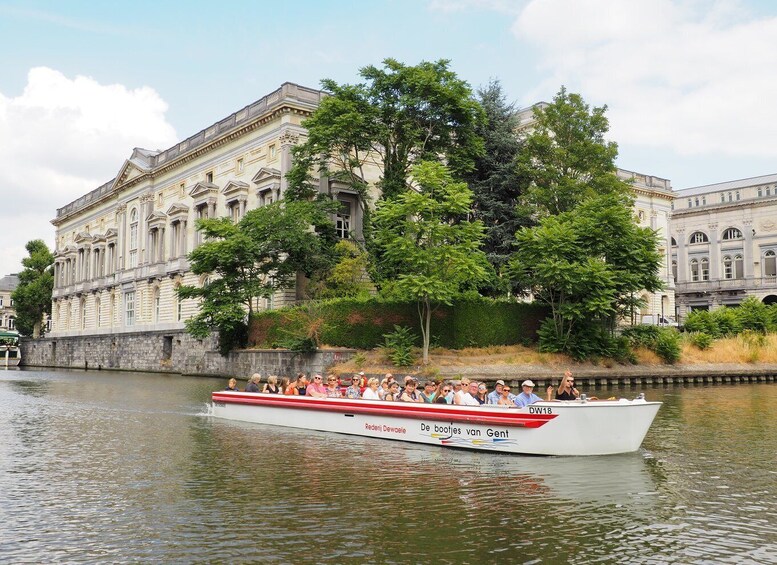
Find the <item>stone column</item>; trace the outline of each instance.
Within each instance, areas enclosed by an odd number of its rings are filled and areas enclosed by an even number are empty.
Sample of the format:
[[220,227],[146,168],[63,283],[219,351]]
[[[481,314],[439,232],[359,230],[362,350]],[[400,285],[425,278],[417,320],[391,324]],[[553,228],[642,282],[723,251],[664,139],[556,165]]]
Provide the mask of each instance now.
[[290,171],[292,164],[292,159],[291,148],[297,143],[299,138],[298,134],[292,132],[287,129],[282,131],[279,140],[281,152],[280,164],[281,168],[280,190],[279,197],[283,195],[287,189],[288,183],[285,175]]
[[719,248],[719,244],[718,223],[709,224],[710,234],[710,271],[709,275],[711,280],[720,280],[720,264],[721,258]]
[[754,268],[753,249],[754,243],[753,239],[754,233],[752,220],[748,219],[743,222],[743,229],[744,243],[743,256],[744,278],[747,279],[752,279],[754,276]]
[[678,230],[676,239],[677,245],[677,280],[678,284],[687,282],[688,278],[687,276],[689,267],[687,263],[687,246],[685,236],[685,230],[682,228]]

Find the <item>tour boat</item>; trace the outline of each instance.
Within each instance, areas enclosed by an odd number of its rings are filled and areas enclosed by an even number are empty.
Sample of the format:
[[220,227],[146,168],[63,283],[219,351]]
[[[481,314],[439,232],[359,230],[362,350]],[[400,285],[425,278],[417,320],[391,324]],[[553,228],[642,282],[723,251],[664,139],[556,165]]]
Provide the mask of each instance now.
[[539,402],[524,408],[491,405],[475,406],[377,401],[339,398],[321,398],[227,391],[212,392],[212,415],[219,418],[265,424],[467,449],[518,454],[575,456],[616,454],[637,451],[662,403],[646,401],[642,395],[635,400],[587,400]]
[[18,332],[12,331],[0,331],[0,366],[7,368],[19,365],[21,358],[21,352],[19,346],[19,336]]

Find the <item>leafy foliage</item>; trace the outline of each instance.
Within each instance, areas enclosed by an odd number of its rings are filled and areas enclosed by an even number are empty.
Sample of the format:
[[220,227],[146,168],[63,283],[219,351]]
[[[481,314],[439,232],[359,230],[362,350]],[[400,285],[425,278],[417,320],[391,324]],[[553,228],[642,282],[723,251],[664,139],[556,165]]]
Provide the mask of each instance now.
[[394,325],[394,331],[384,335],[385,341],[385,345],[388,355],[394,366],[399,367],[406,367],[412,365],[414,360],[412,353],[412,349],[415,338],[410,327]]
[[320,299],[346,297],[367,297],[372,289],[372,285],[367,278],[367,272],[369,257],[366,251],[356,242],[352,240],[340,240],[334,247],[334,259],[335,263],[330,270],[322,274],[321,278],[316,278],[309,283],[308,290],[311,297]]
[[623,194],[613,193],[588,199],[571,212],[545,218],[535,228],[525,228],[517,233],[517,249],[511,260],[511,272],[518,284],[533,291],[537,300],[551,307],[552,317],[544,322],[539,334],[541,348],[547,351],[567,352],[578,358],[585,359],[607,344],[608,340],[599,329],[613,331],[616,319],[623,314],[633,293],[645,289],[652,292],[662,288],[657,273],[661,258],[657,250],[657,234],[650,229],[638,227],[633,218],[630,198]]
[[710,348],[713,341],[713,337],[705,332],[693,332],[695,333],[688,334],[690,342],[696,347],[701,350],[706,350]]
[[408,177],[412,164],[421,160],[443,160],[457,176],[472,170],[474,158],[483,152],[482,141],[474,129],[483,119],[482,108],[472,99],[470,86],[449,69],[449,61],[423,62],[410,67],[390,58],[383,60],[383,67],[368,66],[361,69],[359,74],[365,82],[355,85],[339,84],[332,80],[322,80],[322,87],[332,95],[323,99],[315,113],[303,125],[308,129],[308,140],[294,150],[295,163],[288,177],[291,199],[315,194],[310,174],[313,169],[344,182],[365,196],[367,181],[365,167],[376,166],[381,174],[380,187],[384,198],[392,198],[408,189]]
[[310,202],[288,202],[282,201],[249,211],[237,225],[227,218],[199,220],[197,226],[205,238],[204,242],[189,254],[192,273],[212,275],[203,287],[181,286],[177,291],[180,298],[200,298],[201,304],[198,314],[186,322],[187,331],[195,337],[205,337],[214,329],[219,329],[221,353],[225,354],[234,346],[244,345],[247,334],[246,323],[253,311],[256,299],[270,296],[280,289],[288,288],[294,284],[298,270],[308,274],[327,265],[330,258],[323,240],[309,229],[309,225],[322,222],[320,209]]
[[541,217],[569,212],[588,198],[603,194],[627,192],[627,186],[615,176],[615,159],[617,155],[617,145],[604,139],[610,125],[605,115],[607,106],[590,108],[579,94],[569,93],[563,86],[546,108],[536,107],[534,111],[535,123],[526,137],[518,158],[518,174],[530,183],[523,199],[524,215]]
[[23,270],[19,274],[19,284],[11,295],[16,313],[16,328],[22,334],[37,337],[43,334],[42,322],[44,314],[51,314],[51,306],[53,287],[53,267],[54,257],[43,240],[32,240],[27,243],[25,247],[30,256],[22,259]]
[[673,328],[661,328],[655,347],[655,351],[664,362],[669,364],[673,364],[680,360],[681,352],[681,335]]
[[375,246],[380,249],[381,272],[393,274],[392,291],[398,296],[417,301],[423,342],[423,361],[427,364],[430,339],[430,323],[433,310],[438,303],[450,304],[458,294],[484,280],[488,276],[487,260],[479,247],[483,237],[483,225],[480,221],[468,222],[464,217],[471,204],[472,194],[465,183],[455,182],[445,166],[433,162],[421,162],[413,168],[413,176],[419,187],[418,191],[407,191],[390,200],[381,200],[373,217],[375,224]]

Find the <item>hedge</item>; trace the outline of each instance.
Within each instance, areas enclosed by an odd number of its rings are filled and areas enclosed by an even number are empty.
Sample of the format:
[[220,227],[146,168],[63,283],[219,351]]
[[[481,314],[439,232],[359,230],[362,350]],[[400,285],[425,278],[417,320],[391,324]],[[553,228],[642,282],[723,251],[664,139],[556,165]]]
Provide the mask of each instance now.
[[[415,334],[420,346],[419,319],[415,303],[392,302],[372,299],[341,299],[313,302],[298,306],[261,312],[254,315],[249,332],[249,346],[268,347],[282,347],[292,340],[302,338],[313,332],[318,332],[320,343],[335,346],[370,349],[384,344],[384,334],[393,331],[395,325],[409,327]],[[536,333],[543,319],[549,315],[549,309],[543,305],[500,301],[483,298],[457,302],[450,306],[441,305],[433,314],[431,331],[433,344],[454,349],[512,344],[536,341]]]

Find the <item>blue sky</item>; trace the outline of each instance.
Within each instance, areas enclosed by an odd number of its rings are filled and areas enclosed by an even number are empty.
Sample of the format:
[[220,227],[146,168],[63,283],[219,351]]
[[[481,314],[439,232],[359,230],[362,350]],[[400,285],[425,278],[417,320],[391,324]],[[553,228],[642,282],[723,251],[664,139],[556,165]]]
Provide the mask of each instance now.
[[359,67],[392,57],[409,64],[441,58],[451,59],[452,68],[475,88],[498,77],[509,99],[521,107],[552,98],[562,83],[594,105],[608,104],[612,139],[620,145],[619,167],[670,179],[675,189],[777,172],[777,148],[771,128],[777,121],[777,75],[777,3],[740,0],[408,0],[263,2],[223,1],[113,2],[0,0],[0,196],[5,203],[0,220],[14,234],[0,250],[0,274],[18,271],[25,241],[39,236],[51,244],[54,232],[49,222],[58,208],[113,177],[135,146],[162,150],[290,81],[315,87],[324,76],[342,82],[357,81]]

